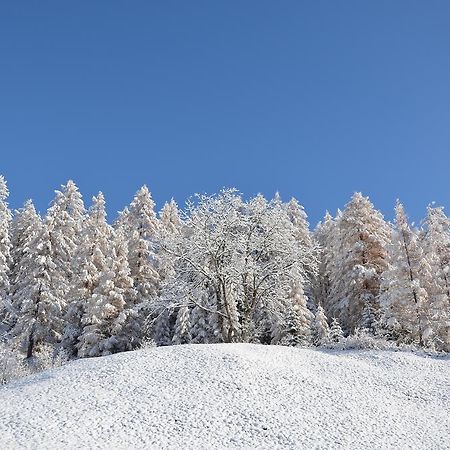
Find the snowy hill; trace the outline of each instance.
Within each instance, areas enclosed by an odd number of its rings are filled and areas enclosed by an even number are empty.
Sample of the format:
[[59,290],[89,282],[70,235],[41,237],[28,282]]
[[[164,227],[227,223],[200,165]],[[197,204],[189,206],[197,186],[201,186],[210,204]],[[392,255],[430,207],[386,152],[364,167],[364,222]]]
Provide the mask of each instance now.
[[156,348],[73,362],[67,365],[10,384],[0,389],[0,448],[184,448],[267,448],[450,448],[450,359],[429,358],[407,353],[364,351],[330,352],[282,347],[244,344],[222,344],[218,345],[191,345]]

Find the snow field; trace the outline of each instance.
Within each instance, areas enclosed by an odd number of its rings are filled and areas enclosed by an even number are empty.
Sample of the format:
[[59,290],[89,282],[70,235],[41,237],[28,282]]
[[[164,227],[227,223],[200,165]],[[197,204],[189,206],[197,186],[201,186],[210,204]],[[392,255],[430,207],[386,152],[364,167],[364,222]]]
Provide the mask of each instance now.
[[450,359],[425,357],[409,353],[378,351],[325,351],[276,346],[241,344],[218,344],[214,345],[190,345],[153,348],[110,356],[76,361],[64,366],[14,382],[0,389],[0,448],[109,448],[217,449],[258,448],[263,449],[358,448],[450,449]]

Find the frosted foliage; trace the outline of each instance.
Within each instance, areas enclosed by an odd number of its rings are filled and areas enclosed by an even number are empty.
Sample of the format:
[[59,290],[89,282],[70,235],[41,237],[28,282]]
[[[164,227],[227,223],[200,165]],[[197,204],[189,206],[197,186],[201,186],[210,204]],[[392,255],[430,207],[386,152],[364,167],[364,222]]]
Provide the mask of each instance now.
[[369,302],[377,308],[377,299],[380,293],[381,274],[387,268],[387,254],[386,247],[390,238],[390,230],[380,212],[376,211],[368,198],[356,193],[347,205],[341,216],[337,218],[336,223],[335,241],[333,245],[333,255],[330,266],[330,280],[331,286],[329,295],[325,303],[328,314],[339,318],[344,329],[351,332],[361,321],[365,304]]
[[312,327],[313,337],[313,341],[315,345],[325,345],[329,343],[330,339],[330,330],[323,306],[319,305],[316,312],[313,322]]
[[9,291],[10,287],[9,272],[11,261],[11,245],[10,228],[12,215],[7,202],[9,195],[9,191],[5,180],[3,176],[0,176],[0,318],[6,314],[10,304],[9,301]]
[[446,216],[442,207],[433,207],[429,206],[427,213],[427,217],[425,221],[426,228],[422,244],[424,250],[424,254],[430,265],[430,271],[426,273],[429,276],[423,281],[428,293],[427,315],[430,329],[432,333],[429,339],[434,347],[450,351],[450,235],[450,219]]
[[[47,230],[51,245],[51,251],[50,258],[52,263],[50,267],[51,290],[61,306],[61,314],[65,316],[68,296],[73,280],[73,259],[80,242],[82,227],[85,216],[85,210],[81,194],[73,181],[69,181],[60,191],[56,191],[56,196],[51,205],[45,218],[44,225]],[[59,334],[62,335],[63,329],[59,329]],[[61,316],[59,322],[63,323],[63,319]]]
[[431,275],[429,262],[425,256],[419,240],[419,233],[410,227],[402,204],[397,201],[396,210],[396,225],[392,235],[392,242],[389,248],[389,266],[383,275],[383,294],[380,299],[383,311],[383,321],[385,326],[395,338],[409,342],[424,343],[425,337],[430,331],[427,313],[428,294],[425,288],[426,281]]
[[[93,200],[87,213],[75,182],[70,181],[58,191],[45,216],[42,220],[30,200],[12,216],[7,203],[9,193],[4,178],[0,176],[0,339],[28,364],[45,353],[62,352],[72,358],[104,355],[139,348],[146,342],[167,345],[197,343],[254,343],[341,348],[422,347],[436,352],[450,351],[450,221],[441,207],[429,206],[426,218],[418,229],[409,224],[403,206],[397,202],[395,224],[387,224],[368,198],[357,192],[344,209],[333,217],[327,213],[312,235],[305,211],[296,198],[284,203],[278,193],[269,201],[262,194],[246,200],[234,189],[225,189],[214,195],[201,194],[192,197],[181,210],[173,200],[165,204],[158,217],[150,191],[144,185],[111,227],[107,221],[105,199],[101,192]],[[334,318],[330,327],[327,318]]]
[[63,343],[64,348],[72,354],[77,354],[76,344],[83,330],[82,317],[85,312],[87,303],[100,283],[102,274],[107,268],[111,261],[113,250],[112,242],[113,232],[106,220],[105,200],[103,194],[101,193],[92,199],[92,204],[82,226],[80,244],[75,253],[72,265],[73,275],[73,280],[69,296],[69,303],[65,318],[66,322]]
[[82,318],[83,330],[78,343],[78,352],[80,356],[98,356],[132,349],[140,344],[133,335],[135,331],[133,324],[135,311],[130,306],[135,293],[127,259],[126,247],[123,235],[117,231],[114,238],[114,248],[105,268],[100,274],[100,279],[98,285],[94,290],[86,305],[86,309]]
[[[259,316],[272,317],[275,322],[281,317],[296,316],[295,308],[299,308],[288,296],[291,283],[296,282],[300,286],[306,280],[314,259],[312,247],[303,245],[296,237],[298,231],[282,204],[276,199],[270,203],[260,195],[245,203],[235,190],[225,190],[214,196],[199,195],[187,205],[185,228],[182,233],[169,236],[164,245],[165,251],[174,258],[175,275],[165,284],[162,301],[168,306],[179,304],[187,305],[196,311],[191,323],[194,339],[201,335],[199,323],[195,322],[196,318],[208,327],[212,326],[199,312],[199,308],[214,319],[214,335],[226,342],[252,340],[253,336],[262,325],[259,321]],[[205,336],[212,334],[210,329],[204,331]],[[267,313],[262,315],[259,309],[265,309]]]
[[157,270],[158,264],[157,254],[158,246],[158,241],[159,223],[154,210],[154,203],[147,187],[143,186],[137,193],[134,198],[128,209],[127,218],[128,226],[130,233],[126,236],[128,240],[128,257],[131,274],[134,282],[134,286],[138,294],[136,298],[137,302],[149,302],[157,295],[159,288],[160,277]]
[[11,332],[12,338],[29,357],[33,355],[37,348],[44,344],[54,344],[60,341],[63,325],[62,312],[64,305],[58,291],[55,292],[52,275],[57,270],[52,258],[53,252],[52,245],[48,229],[44,224],[36,222],[36,233],[30,244],[31,250],[25,257],[24,264],[27,268],[15,293],[20,299],[20,311],[15,325]]
[[36,241],[37,236],[41,229],[41,220],[37,213],[33,204],[31,201],[27,201],[22,208],[16,211],[11,229],[12,252],[11,257],[12,263],[10,275],[11,293],[11,299],[9,311],[9,317],[11,322],[15,322],[20,316],[21,307],[24,293],[28,291],[26,284],[33,280],[28,277],[29,267],[27,265],[34,261],[32,260],[33,245]]
[[342,340],[344,336],[343,331],[339,323],[338,319],[334,318],[333,317],[330,329],[329,336],[330,342],[334,343],[338,343]]

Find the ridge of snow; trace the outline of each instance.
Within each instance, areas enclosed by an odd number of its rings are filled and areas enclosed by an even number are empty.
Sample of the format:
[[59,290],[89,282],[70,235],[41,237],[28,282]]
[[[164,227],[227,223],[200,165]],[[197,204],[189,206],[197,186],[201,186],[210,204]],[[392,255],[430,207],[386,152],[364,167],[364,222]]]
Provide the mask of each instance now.
[[10,383],[0,389],[0,448],[99,448],[228,449],[247,448],[276,449],[311,448],[450,448],[450,359],[426,357],[410,353],[382,351],[325,351],[287,347],[244,344],[217,344],[213,345],[189,345],[153,348],[103,357],[75,361],[63,366]]

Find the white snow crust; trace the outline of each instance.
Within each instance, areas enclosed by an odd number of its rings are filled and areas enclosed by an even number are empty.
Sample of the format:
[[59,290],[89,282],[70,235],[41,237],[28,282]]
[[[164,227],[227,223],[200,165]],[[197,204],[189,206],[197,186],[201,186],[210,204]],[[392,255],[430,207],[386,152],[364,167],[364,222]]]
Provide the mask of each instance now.
[[154,348],[78,361],[0,387],[0,449],[31,448],[74,448],[117,449],[134,448],[177,449],[218,449],[259,448],[263,449],[360,448],[442,449],[450,447],[450,359],[426,357],[410,353],[379,351],[326,351],[245,344],[219,344],[215,345],[190,345]]

